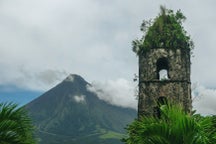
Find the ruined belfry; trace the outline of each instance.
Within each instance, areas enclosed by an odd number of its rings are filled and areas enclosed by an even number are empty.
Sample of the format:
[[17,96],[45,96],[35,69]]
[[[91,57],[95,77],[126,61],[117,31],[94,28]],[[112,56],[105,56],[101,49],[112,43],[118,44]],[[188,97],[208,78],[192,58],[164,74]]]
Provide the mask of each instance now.
[[145,53],[139,55],[139,94],[138,111],[138,115],[149,115],[153,114],[156,110],[158,102],[163,99],[166,99],[171,102],[177,103],[181,103],[184,108],[189,111],[191,108],[191,93],[190,70],[190,52],[191,51],[179,48],[174,50],[166,48],[153,48]]
[[[162,8],[161,13],[147,29],[146,35],[139,41],[135,41],[133,46],[134,50],[137,54],[139,59],[139,89],[138,112],[138,117],[143,116],[155,115],[158,111],[158,103],[168,101],[171,103],[177,103],[181,104],[186,111],[190,112],[192,107],[191,90],[190,72],[191,72],[190,68],[191,64],[190,59],[192,43],[191,44],[190,38],[182,29],[180,21],[176,17],[176,21],[172,19],[172,15],[174,19],[178,12],[175,14],[171,11],[166,10]],[[173,26],[173,23],[180,25],[179,29]],[[180,38],[179,34],[184,35]],[[183,40],[183,36],[185,37]]]

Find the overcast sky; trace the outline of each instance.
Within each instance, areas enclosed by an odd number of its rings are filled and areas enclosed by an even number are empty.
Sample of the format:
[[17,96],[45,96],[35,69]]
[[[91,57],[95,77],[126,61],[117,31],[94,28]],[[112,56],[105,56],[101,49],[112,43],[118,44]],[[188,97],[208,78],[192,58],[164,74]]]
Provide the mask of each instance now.
[[192,83],[199,83],[199,90],[209,90],[216,96],[214,89],[207,89],[216,87],[216,68],[214,63],[216,59],[215,53],[216,31],[215,0],[180,0],[157,0],[155,1],[149,0],[55,0],[0,0],[0,85],[15,85],[26,89],[46,91],[66,77],[69,73],[75,73],[80,75],[90,82],[105,84],[112,84],[116,82],[122,82],[128,86],[132,84],[134,73],[137,73],[137,57],[131,50],[131,41],[142,36],[139,28],[143,19],[147,20],[158,15],[160,5],[165,5],[167,8],[175,10],[181,9],[187,19],[184,24],[185,28],[191,36],[195,44],[194,54],[195,56],[192,60]]

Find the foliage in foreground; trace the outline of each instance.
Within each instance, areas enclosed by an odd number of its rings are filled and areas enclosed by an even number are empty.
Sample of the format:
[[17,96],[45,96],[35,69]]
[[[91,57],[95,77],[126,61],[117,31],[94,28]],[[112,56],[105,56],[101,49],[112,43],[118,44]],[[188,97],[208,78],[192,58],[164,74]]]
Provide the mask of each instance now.
[[28,116],[26,111],[22,108],[18,108],[18,106],[17,104],[9,103],[0,103],[0,143],[3,144],[35,144],[36,142],[34,138],[33,137],[33,133],[34,129],[30,119]]
[[216,117],[214,116],[203,117],[199,115],[190,115],[184,112],[184,110],[179,106],[172,106],[164,105],[160,107],[161,114],[160,118],[156,117],[145,117],[145,116],[140,119],[135,121],[127,127],[129,137],[123,140],[127,144],[174,144],[172,143],[179,144],[215,144],[216,140]]

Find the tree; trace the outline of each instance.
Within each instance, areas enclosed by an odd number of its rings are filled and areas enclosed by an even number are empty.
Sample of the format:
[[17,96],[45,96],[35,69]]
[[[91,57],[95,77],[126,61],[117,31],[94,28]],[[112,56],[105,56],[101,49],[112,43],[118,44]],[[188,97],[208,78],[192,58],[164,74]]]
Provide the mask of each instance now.
[[0,103],[0,143],[3,144],[35,144],[36,142],[36,141],[33,136],[33,134],[34,128],[31,122],[31,120],[24,109],[25,108],[18,108],[18,106],[17,104],[9,103]]
[[203,117],[199,115],[191,115],[186,113],[180,106],[170,105],[164,105],[160,106],[161,113],[160,118],[152,116],[145,116],[138,120],[136,120],[127,127],[128,134],[128,138],[122,140],[127,144],[174,144],[172,143],[179,144],[214,144],[216,140],[216,129],[215,131],[216,120],[215,116],[211,117]]

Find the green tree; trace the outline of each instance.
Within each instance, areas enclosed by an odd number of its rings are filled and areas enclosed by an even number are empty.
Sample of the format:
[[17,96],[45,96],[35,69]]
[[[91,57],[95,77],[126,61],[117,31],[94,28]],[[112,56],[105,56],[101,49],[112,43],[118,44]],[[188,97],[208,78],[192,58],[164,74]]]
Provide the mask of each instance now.
[[9,103],[0,103],[0,144],[35,144],[36,142],[36,141],[33,136],[34,128],[32,124],[31,120],[24,109],[25,108],[18,108],[18,106],[17,104]]
[[182,144],[214,144],[216,141],[216,132],[215,128],[216,122],[216,118],[213,116],[203,117],[199,115],[195,115],[191,116],[190,114],[185,113],[183,109],[179,106],[163,105],[159,107],[161,113],[160,118],[154,116],[150,117],[145,116],[138,120],[136,120],[127,127],[128,134],[128,138],[122,140],[127,144]]

